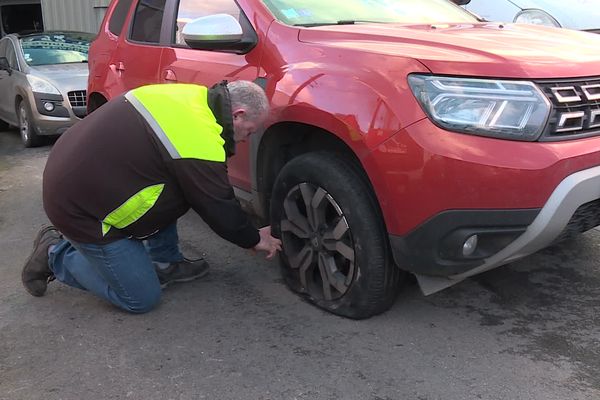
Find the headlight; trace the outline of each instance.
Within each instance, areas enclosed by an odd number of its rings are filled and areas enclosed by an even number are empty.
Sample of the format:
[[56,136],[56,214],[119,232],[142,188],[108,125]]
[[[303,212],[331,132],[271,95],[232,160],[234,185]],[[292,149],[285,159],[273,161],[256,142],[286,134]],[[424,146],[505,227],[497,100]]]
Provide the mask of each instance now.
[[43,79],[31,75],[27,75],[27,79],[31,87],[33,92],[51,94],[55,94],[59,95],[61,94],[57,88],[49,82]]
[[433,122],[447,130],[506,139],[530,141],[536,140],[544,129],[551,107],[550,103],[535,85],[530,82],[460,78],[413,74],[408,77],[409,85],[421,106]]
[[520,12],[515,16],[514,23],[520,23],[533,24],[549,26],[554,27],[561,27],[561,25],[549,14],[541,10],[533,9],[528,9]]

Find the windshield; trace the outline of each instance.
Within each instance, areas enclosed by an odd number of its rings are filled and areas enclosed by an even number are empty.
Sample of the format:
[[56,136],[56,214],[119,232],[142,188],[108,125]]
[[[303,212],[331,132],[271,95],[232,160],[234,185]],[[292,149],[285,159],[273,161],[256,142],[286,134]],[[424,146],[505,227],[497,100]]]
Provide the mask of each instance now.
[[413,24],[454,23],[470,23],[477,22],[476,18],[461,8],[447,0],[295,0],[262,0],[277,18],[284,23],[290,25],[310,26],[344,24],[348,24],[364,22]]
[[90,43],[94,36],[86,33],[61,33],[43,34],[27,36],[20,39],[23,55],[28,65],[33,66],[56,64],[87,62]]

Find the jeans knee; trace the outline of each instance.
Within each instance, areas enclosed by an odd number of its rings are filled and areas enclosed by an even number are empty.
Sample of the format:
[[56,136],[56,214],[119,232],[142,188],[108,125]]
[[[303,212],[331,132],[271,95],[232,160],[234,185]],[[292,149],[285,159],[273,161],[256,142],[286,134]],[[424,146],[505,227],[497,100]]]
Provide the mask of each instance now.
[[161,291],[159,286],[156,290],[148,290],[144,295],[144,296],[136,300],[127,302],[123,305],[125,310],[131,313],[140,314],[146,313],[152,310],[157,306],[160,301],[161,295]]

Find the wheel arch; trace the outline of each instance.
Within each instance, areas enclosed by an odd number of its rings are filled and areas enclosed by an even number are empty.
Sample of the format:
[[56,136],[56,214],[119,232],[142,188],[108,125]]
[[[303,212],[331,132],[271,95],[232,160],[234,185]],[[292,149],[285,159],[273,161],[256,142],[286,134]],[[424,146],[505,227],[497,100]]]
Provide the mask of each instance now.
[[97,92],[93,92],[89,94],[87,104],[87,113],[89,114],[91,113],[100,107],[107,102],[108,102],[108,99],[101,93]]
[[259,198],[259,205],[258,214],[266,219],[269,215],[271,192],[279,172],[287,162],[300,155],[317,151],[334,153],[346,160],[362,178],[370,189],[385,228],[385,218],[379,201],[379,197],[359,156],[344,140],[327,130],[314,125],[296,122],[280,122],[270,127],[262,136],[256,155],[256,187]]
[[15,114],[18,114],[18,109],[19,105],[24,99],[24,97],[19,93],[17,93],[16,97],[15,95],[14,106]]

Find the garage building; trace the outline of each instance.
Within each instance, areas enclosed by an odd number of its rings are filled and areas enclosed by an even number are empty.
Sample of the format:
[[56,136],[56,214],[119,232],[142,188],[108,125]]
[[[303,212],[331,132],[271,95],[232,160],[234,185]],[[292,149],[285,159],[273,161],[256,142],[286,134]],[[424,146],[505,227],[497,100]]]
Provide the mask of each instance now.
[[64,30],[81,31],[94,33],[98,31],[100,24],[110,0],[0,0],[0,36],[10,33],[49,30]]

